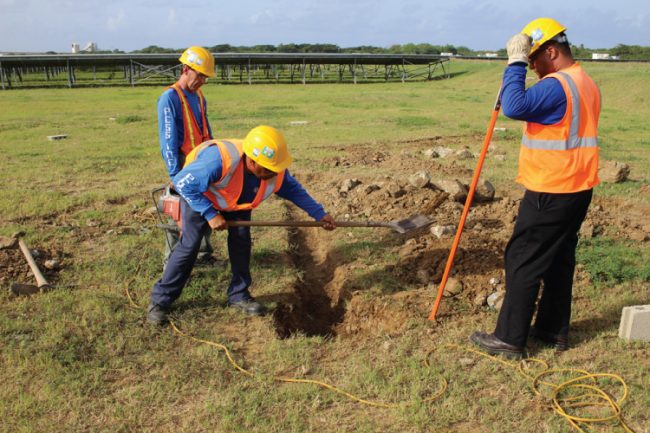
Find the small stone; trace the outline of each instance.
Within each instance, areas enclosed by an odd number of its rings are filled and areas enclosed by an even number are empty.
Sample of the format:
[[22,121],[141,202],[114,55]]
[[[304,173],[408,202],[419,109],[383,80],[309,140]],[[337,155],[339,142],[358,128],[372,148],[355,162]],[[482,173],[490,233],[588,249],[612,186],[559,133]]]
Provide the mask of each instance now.
[[432,149],[432,150],[436,152],[439,156],[441,158],[445,158],[450,155],[454,153],[454,149],[447,148],[440,146],[438,146]]
[[394,198],[398,198],[403,196],[407,193],[406,192],[399,184],[392,182],[387,187],[387,191],[390,196]]
[[477,201],[482,202],[488,202],[493,200],[496,192],[495,187],[487,180],[483,180],[478,183],[475,192],[475,197]]
[[443,226],[439,225],[435,225],[437,226],[432,226],[430,229],[430,233],[437,237],[438,239],[454,234],[455,228],[453,225],[445,225]]
[[630,173],[630,168],[628,164],[618,162],[614,161],[605,161],[601,160],[598,171],[598,176],[602,182],[616,183],[620,183],[626,181]]
[[439,158],[440,156],[436,151],[435,149],[431,148],[432,149],[428,149],[423,152],[426,158],[431,159]]
[[44,267],[49,270],[55,270],[60,269],[61,265],[59,260],[55,259],[49,259],[44,262]]
[[456,158],[461,160],[470,159],[474,158],[474,156],[471,151],[470,151],[467,149],[463,149],[456,152],[455,155]]
[[347,179],[342,182],[342,183],[339,189],[339,192],[344,193],[348,192],[355,188],[357,186],[361,184],[361,183],[362,182],[357,179]]
[[490,285],[495,286],[501,283],[500,279],[495,277],[494,277],[490,279],[489,282]]
[[431,178],[428,172],[424,171],[420,171],[410,176],[408,180],[411,185],[416,188],[423,188],[427,186],[430,182]]
[[370,184],[365,187],[364,192],[367,194],[369,194],[373,192],[381,189],[381,186],[375,183],[371,184]]
[[502,291],[498,291],[493,293],[487,297],[487,303],[490,308],[495,310],[499,310],[502,306],[505,294],[506,293]]
[[443,295],[448,297],[455,296],[461,293],[463,288],[462,282],[457,279],[452,277],[448,279],[444,290]]
[[476,295],[473,300],[473,304],[479,307],[483,306],[486,304],[486,300],[487,296],[483,293],[480,293]]
[[493,160],[494,159],[498,161],[505,161],[506,159],[506,155],[502,154],[497,154],[493,156]]
[[432,182],[435,187],[449,194],[450,198],[455,201],[460,202],[464,202],[467,196],[468,191],[466,186],[458,180],[440,180]]
[[416,272],[416,279],[418,283],[423,284],[427,284],[431,279],[430,272],[426,269],[418,269]]

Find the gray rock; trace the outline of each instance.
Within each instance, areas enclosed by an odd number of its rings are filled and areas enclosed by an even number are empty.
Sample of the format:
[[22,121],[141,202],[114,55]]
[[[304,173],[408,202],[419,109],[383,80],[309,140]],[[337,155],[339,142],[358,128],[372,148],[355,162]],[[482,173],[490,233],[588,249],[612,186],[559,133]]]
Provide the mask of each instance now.
[[342,183],[339,189],[339,192],[341,192],[345,193],[350,191],[356,187],[357,186],[361,184],[361,183],[362,182],[357,179],[347,179],[342,182]]
[[408,180],[411,185],[416,188],[423,188],[429,185],[431,178],[428,172],[424,171],[420,171],[410,176]]
[[494,277],[490,279],[489,282],[490,285],[495,286],[499,284],[501,282],[499,278]]
[[391,182],[387,187],[387,191],[390,196],[394,198],[398,198],[406,194],[406,191],[398,184],[394,182]]
[[423,152],[425,157],[429,159],[435,159],[440,157],[440,156],[436,151],[435,149],[431,148],[432,149],[428,149]]
[[440,146],[438,146],[432,149],[432,150],[436,152],[439,156],[441,158],[445,158],[450,155],[454,154],[454,149],[447,148]]
[[381,189],[381,186],[378,184],[374,183],[368,185],[364,188],[364,192],[367,194],[369,194],[373,192]]
[[449,194],[450,198],[455,201],[460,202],[464,202],[467,196],[468,190],[464,184],[457,180],[440,180],[432,182],[435,187]]
[[493,185],[487,180],[483,180],[478,182],[475,192],[475,197],[476,201],[483,202],[488,202],[493,200],[495,195],[496,191]]
[[487,297],[487,303],[490,308],[495,310],[499,310],[502,306],[505,294],[505,292],[503,291],[496,291]]
[[470,159],[474,158],[474,156],[471,151],[470,151],[467,149],[463,149],[461,150],[460,150],[455,153],[455,157],[458,159],[464,160],[466,159]]
[[449,236],[454,234],[455,232],[455,227],[452,225],[435,225],[437,226],[432,226],[430,229],[430,233],[437,237],[439,239],[443,237]]

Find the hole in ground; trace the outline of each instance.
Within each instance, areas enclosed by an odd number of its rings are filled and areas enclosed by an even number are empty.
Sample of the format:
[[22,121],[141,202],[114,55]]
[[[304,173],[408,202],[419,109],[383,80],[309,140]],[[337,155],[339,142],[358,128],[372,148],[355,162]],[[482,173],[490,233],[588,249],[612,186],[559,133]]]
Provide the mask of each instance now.
[[280,303],[275,310],[273,317],[277,335],[281,338],[287,338],[294,334],[298,333],[310,336],[334,336],[336,326],[343,321],[345,314],[344,301],[339,292],[341,287],[342,281],[335,277],[335,271],[340,262],[332,252],[327,250],[328,242],[319,238],[318,229],[291,229],[289,233],[289,242],[292,247],[290,254],[293,264],[301,272],[302,277],[294,287],[293,300],[289,303]]

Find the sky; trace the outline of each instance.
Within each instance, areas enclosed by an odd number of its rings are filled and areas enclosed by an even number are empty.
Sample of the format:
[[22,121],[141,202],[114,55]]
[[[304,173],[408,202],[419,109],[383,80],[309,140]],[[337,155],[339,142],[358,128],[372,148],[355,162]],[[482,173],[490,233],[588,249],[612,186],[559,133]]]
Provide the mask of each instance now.
[[0,0],[0,52],[70,52],[73,41],[83,46],[94,41],[100,50],[120,50],[128,52],[152,45],[181,49],[193,45],[213,46],[219,44],[249,46],[261,44],[314,43],[331,43],[344,47],[367,45],[386,47],[396,44],[417,43],[463,46],[476,50],[496,50],[505,46],[506,41],[532,19],[545,16],[554,18],[567,27],[567,34],[571,43],[591,48],[611,48],[619,44],[650,46],[650,7],[647,0],[619,0],[615,2],[602,2],[591,0],[549,0],[542,2],[527,2],[520,0],[476,1],[430,0],[307,0],[295,1],[229,0]]

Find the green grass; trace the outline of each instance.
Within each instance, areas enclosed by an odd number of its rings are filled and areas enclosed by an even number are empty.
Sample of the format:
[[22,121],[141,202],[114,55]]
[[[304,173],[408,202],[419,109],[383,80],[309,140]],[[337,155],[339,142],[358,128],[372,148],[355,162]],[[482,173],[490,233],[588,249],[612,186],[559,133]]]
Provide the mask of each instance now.
[[[239,363],[257,373],[253,379],[237,373],[219,350],[144,324],[144,310],[153,282],[161,276],[162,237],[146,210],[152,206],[149,190],[167,181],[158,146],[156,101],[163,88],[129,88],[37,89],[4,91],[0,100],[0,149],[4,155],[0,200],[0,236],[24,229],[29,247],[61,253],[65,266],[56,278],[56,290],[28,298],[11,297],[5,287],[0,293],[0,431],[49,431],[388,432],[567,432],[571,427],[537,400],[517,371],[465,351],[467,335],[475,329],[491,329],[496,319],[496,312],[475,308],[434,325],[424,319],[429,312],[410,304],[418,300],[432,306],[434,294],[404,284],[385,269],[400,259],[363,230],[337,239],[336,248],[343,260],[361,264],[349,274],[351,288],[363,287],[362,299],[372,301],[403,291],[405,305],[412,317],[399,334],[375,328],[362,338],[295,337],[278,340],[272,318],[244,318],[226,308],[224,289],[230,276],[227,267],[197,268],[176,309],[179,326],[188,334],[228,345]],[[453,79],[407,83],[205,86],[210,123],[218,137],[241,137],[251,128],[264,122],[284,131],[295,158],[296,171],[310,178],[305,187],[328,184],[335,169],[322,162],[334,156],[344,157],[362,144],[385,152],[420,151],[408,140],[453,136],[454,146],[479,152],[503,69],[501,62],[454,61],[450,66]],[[578,258],[595,283],[576,285],[574,319],[576,348],[556,357],[550,350],[534,345],[536,355],[555,366],[622,374],[631,390],[622,412],[638,433],[648,426],[648,343],[627,343],[616,338],[622,306],[648,303],[648,243],[633,243],[609,236],[579,243]],[[650,88],[648,64],[585,64],[603,91],[602,156],[631,164],[631,182],[599,186],[595,193],[627,206],[648,204],[647,186],[650,178],[649,142]],[[253,271],[257,295],[271,304],[289,295],[300,274],[286,259],[290,244],[285,232],[267,228],[254,231]],[[509,155],[505,161],[487,160],[483,173],[499,190],[512,189],[521,123],[500,116],[492,144]],[[269,379],[276,374],[322,380],[365,398],[403,403],[398,409],[373,409],[312,385],[280,384]],[[287,209],[278,201],[270,201],[256,211],[256,219],[283,219]],[[440,376],[449,382],[449,390],[436,402],[424,405],[418,399],[438,390]],[[341,169],[349,178],[373,170],[355,166]],[[223,255],[224,233],[214,233],[212,242]],[[124,291],[127,286],[141,309],[131,308]],[[47,135],[68,134],[66,140],[48,141]],[[475,161],[462,161],[458,165],[472,169]],[[291,125],[291,121],[308,121],[306,125]]]

